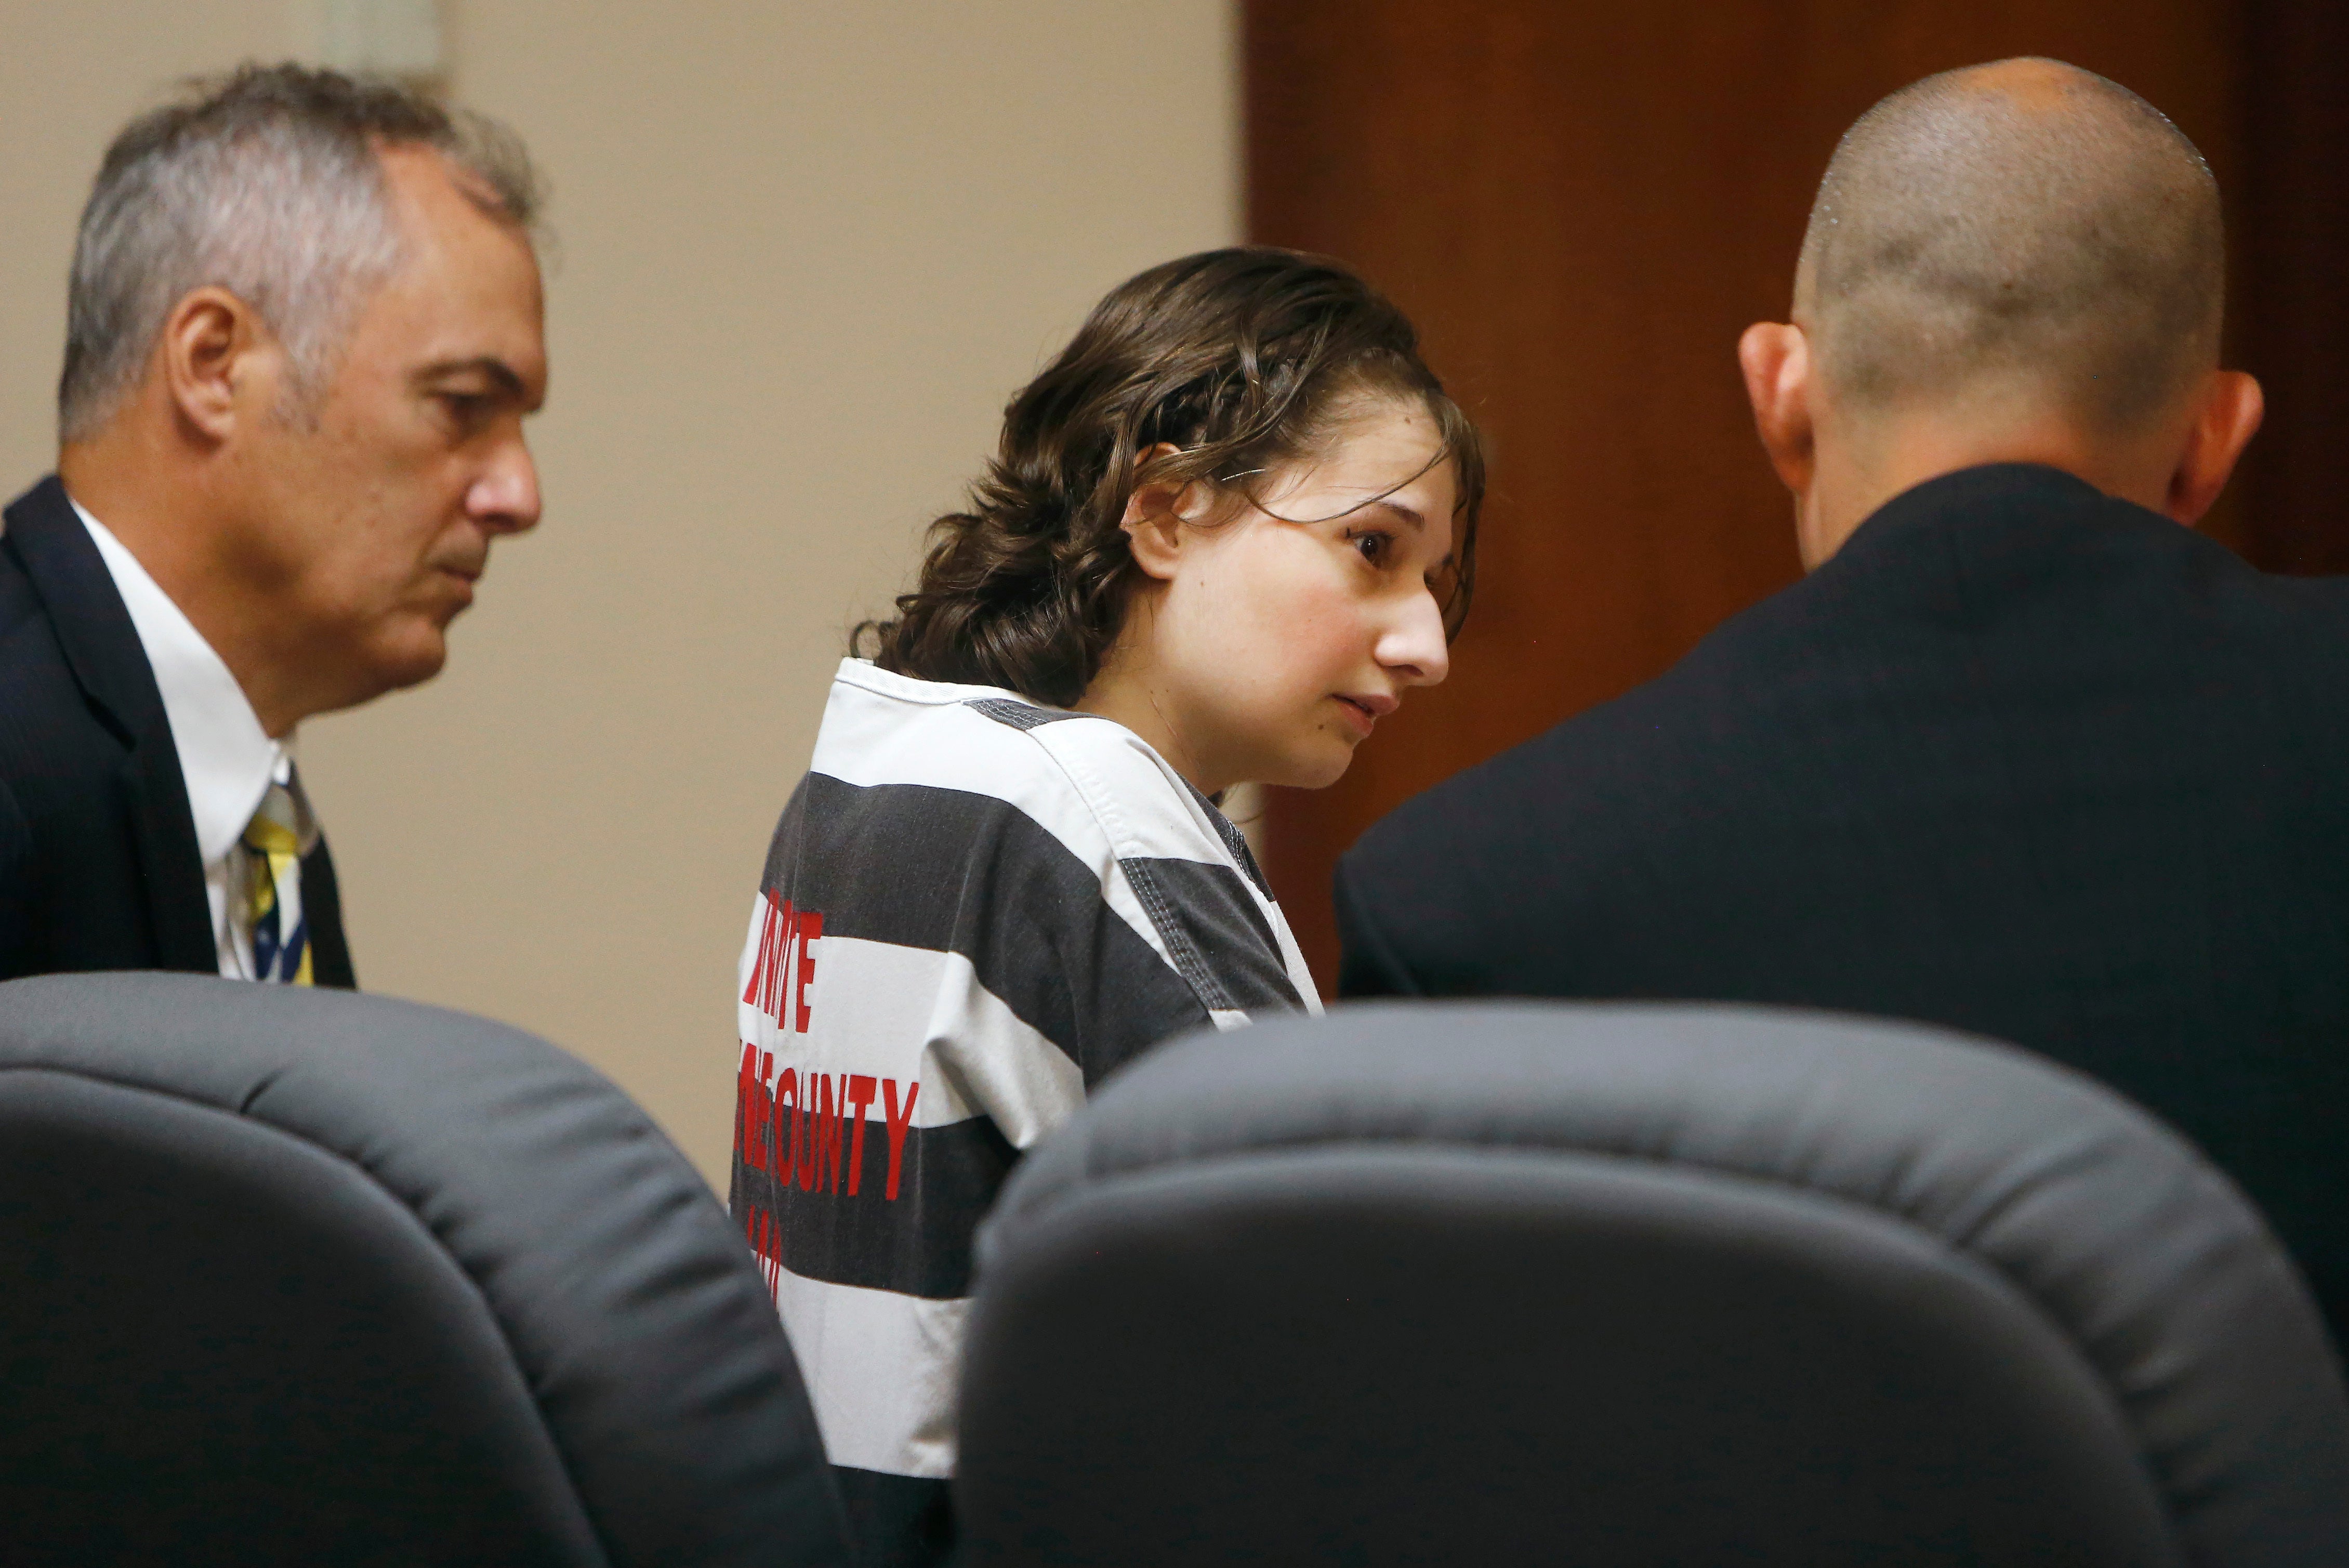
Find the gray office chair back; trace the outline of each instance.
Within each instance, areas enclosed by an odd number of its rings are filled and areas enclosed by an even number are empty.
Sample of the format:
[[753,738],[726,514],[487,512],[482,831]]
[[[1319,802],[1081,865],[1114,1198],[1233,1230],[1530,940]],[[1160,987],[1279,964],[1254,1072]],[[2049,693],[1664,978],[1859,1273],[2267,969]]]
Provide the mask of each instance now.
[[1868,1563],[2271,1565],[2349,1563],[2349,1417],[2337,1362],[2293,1267],[2235,1189],[2167,1129],[2090,1082],[2010,1049],[1918,1027],[1732,1007],[1492,1004],[1370,1007],[1171,1045],[1133,1067],[1021,1166],[981,1235],[961,1410],[957,1503],[971,1563],[1318,1563],[1823,1565]]
[[747,1247],[688,1163],[626,1096],[585,1065],[532,1036],[475,1018],[381,999],[182,976],[90,974],[0,984],[0,1555],[11,1563],[814,1564],[846,1561],[837,1501],[798,1372]]

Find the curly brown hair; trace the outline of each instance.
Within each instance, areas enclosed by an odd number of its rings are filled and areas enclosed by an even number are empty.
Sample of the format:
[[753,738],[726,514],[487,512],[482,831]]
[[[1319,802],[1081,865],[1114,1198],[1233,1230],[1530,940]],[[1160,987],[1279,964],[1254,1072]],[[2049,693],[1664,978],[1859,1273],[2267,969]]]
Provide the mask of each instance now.
[[[917,587],[895,599],[896,618],[858,626],[851,641],[885,669],[922,679],[1001,687],[1059,707],[1076,702],[1117,638],[1136,570],[1122,524],[1131,496],[1145,484],[1201,483],[1245,493],[1248,476],[1323,451],[1350,401],[1365,394],[1423,400],[1456,472],[1460,532],[1444,609],[1447,631],[1456,634],[1470,600],[1485,465],[1480,434],[1420,357],[1414,327],[1394,306],[1339,262],[1277,248],[1247,245],[1201,253],[1150,268],[1110,292],[1056,359],[1009,402],[999,450],[964,510],[935,520]],[[1145,461],[1142,455],[1162,443],[1177,450]]]

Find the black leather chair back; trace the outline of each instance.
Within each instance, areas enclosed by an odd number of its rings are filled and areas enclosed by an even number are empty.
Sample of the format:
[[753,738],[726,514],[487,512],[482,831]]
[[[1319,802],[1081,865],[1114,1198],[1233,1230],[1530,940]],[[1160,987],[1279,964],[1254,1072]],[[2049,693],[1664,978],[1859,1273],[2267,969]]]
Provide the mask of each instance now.
[[957,1501],[971,1563],[1507,1563],[1768,1565],[2000,1563],[2267,1565],[2349,1563],[2349,1404],[2313,1303],[2278,1244],[2230,1184],[2164,1127],[2088,1081],[2009,1049],[1918,1027],[1731,1007],[1490,1004],[1370,1007],[1171,1045],[1134,1065],[1021,1166],[981,1235],[962,1403]]
[[0,986],[0,1560],[16,1563],[811,1564],[845,1562],[838,1504],[797,1368],[746,1245],[687,1162],[625,1096],[576,1060],[523,1033],[471,1017],[381,999],[176,975],[40,977]]

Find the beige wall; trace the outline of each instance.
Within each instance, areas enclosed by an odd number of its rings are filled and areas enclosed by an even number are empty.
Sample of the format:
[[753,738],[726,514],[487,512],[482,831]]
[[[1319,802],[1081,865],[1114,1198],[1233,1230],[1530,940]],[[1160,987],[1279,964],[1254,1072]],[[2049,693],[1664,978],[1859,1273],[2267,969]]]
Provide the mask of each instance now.
[[[360,975],[367,989],[457,1006],[523,1024],[582,1054],[623,1084],[722,1183],[732,1085],[730,981],[769,830],[802,768],[845,627],[900,585],[926,518],[950,503],[989,444],[1001,403],[1108,286],[1152,261],[1232,239],[1238,221],[1234,24],[1225,0],[1025,0],[984,5],[753,0],[653,7],[616,0],[463,0],[444,7],[455,95],[512,122],[552,178],[559,246],[549,291],[553,395],[533,432],[548,506],[539,533],[502,545],[438,682],[305,727],[302,763],[336,851]],[[1,58],[0,473],[12,493],[47,470],[70,227],[105,140],[176,75],[305,47],[305,7],[284,0],[105,0],[62,7],[8,0]]]

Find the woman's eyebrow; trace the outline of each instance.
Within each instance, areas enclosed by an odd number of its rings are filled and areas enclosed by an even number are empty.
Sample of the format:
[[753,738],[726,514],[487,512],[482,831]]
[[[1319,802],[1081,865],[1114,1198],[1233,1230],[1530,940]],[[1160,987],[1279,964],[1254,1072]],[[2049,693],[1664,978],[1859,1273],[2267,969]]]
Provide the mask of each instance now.
[[1426,524],[1424,515],[1414,508],[1388,497],[1382,497],[1371,504],[1390,511],[1416,530],[1424,532]]

